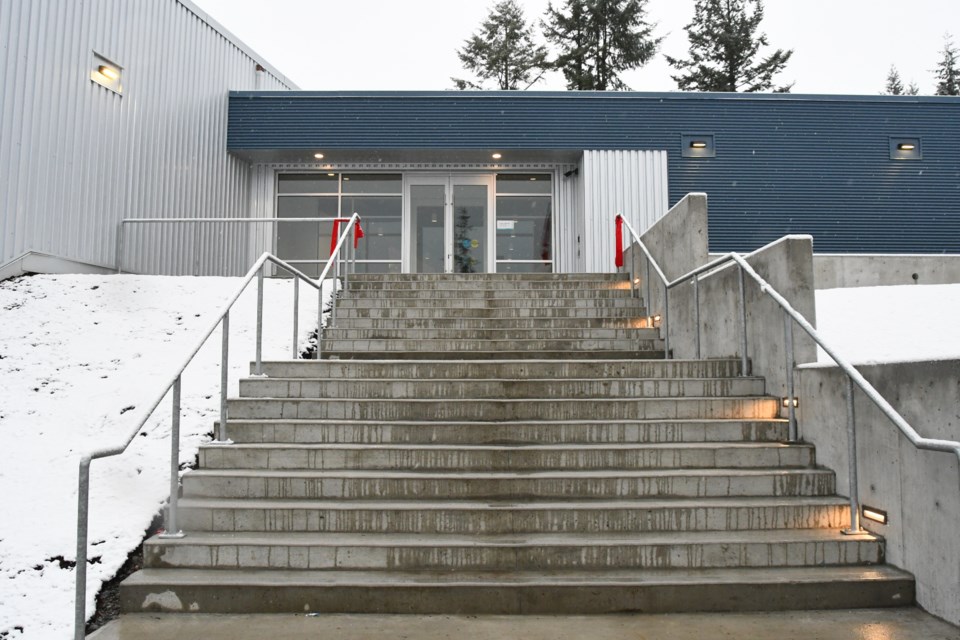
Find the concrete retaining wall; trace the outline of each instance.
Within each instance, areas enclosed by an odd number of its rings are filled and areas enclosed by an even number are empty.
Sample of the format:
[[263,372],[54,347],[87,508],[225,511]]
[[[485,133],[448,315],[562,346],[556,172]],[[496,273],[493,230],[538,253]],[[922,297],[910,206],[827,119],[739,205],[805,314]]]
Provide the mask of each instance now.
[[[669,280],[674,279],[707,262],[707,198],[705,194],[689,194],[641,237]],[[815,309],[812,240],[809,236],[787,236],[744,257],[750,265],[814,325]],[[699,283],[701,343],[700,356],[707,358],[737,356],[741,354],[739,299],[739,269],[728,266],[702,276]],[[783,314],[778,305],[762,292],[756,283],[748,277],[744,280],[747,311],[747,354],[752,364],[752,372],[767,379],[767,393],[780,396],[786,395],[786,385]],[[693,284],[679,286],[671,290],[669,316],[670,345],[675,358],[696,358],[696,324]],[[801,330],[795,330],[795,360],[799,363],[816,361],[816,346]],[[645,261],[642,252],[631,247],[624,256],[627,266],[632,259],[641,295],[645,295]],[[651,273],[651,294],[648,309],[652,315],[664,315],[663,290],[655,275]]]
[[[960,472],[956,455],[917,450],[859,390],[855,394],[860,496],[862,503],[884,510],[890,515],[887,526],[864,519],[864,527],[887,538],[887,561],[916,575],[918,603],[933,614],[960,625]],[[858,366],[859,370],[922,436],[960,441],[960,360]],[[799,372],[800,424],[802,438],[816,446],[818,463],[836,471],[838,492],[849,496],[846,438],[846,378],[837,367],[802,367]]]

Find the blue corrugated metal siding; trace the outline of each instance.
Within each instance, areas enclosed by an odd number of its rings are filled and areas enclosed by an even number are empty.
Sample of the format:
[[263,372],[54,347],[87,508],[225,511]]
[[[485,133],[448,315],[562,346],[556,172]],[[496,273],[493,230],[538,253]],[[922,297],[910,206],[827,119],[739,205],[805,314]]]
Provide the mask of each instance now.
[[[713,251],[750,250],[788,233],[812,233],[818,252],[960,253],[960,98],[921,98],[689,94],[575,93],[291,93],[248,92],[231,94],[228,145],[230,150],[415,148],[460,149],[664,149],[669,152],[670,202],[674,202],[690,191],[706,191],[710,197],[710,244]],[[680,133],[714,133],[718,155],[711,159],[681,158]],[[889,160],[889,136],[922,137],[923,159],[918,161]]]

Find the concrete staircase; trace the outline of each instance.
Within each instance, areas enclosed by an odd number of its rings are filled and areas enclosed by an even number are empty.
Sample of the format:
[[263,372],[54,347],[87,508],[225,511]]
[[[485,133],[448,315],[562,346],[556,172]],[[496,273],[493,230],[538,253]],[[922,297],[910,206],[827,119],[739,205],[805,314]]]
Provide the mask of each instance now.
[[914,602],[913,577],[883,564],[883,542],[872,535],[841,536],[848,519],[848,501],[836,496],[834,472],[816,466],[812,446],[786,443],[786,426],[760,378],[742,377],[738,360],[669,361],[655,329],[636,328],[645,311],[623,277],[614,275],[356,276],[339,303],[335,324],[323,334],[323,361],[265,362],[266,376],[241,380],[240,397],[230,401],[228,432],[235,445],[202,447],[199,469],[184,475],[180,516],[185,538],[148,540],[144,568],[120,588],[124,610],[230,612],[558,613],[723,611],[896,606]]

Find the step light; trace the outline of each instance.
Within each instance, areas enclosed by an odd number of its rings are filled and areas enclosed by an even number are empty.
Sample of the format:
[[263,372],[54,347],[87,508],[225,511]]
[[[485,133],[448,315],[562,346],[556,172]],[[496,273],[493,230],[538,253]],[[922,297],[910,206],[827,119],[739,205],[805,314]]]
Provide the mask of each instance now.
[[888,514],[883,510],[864,505],[862,507],[862,515],[864,519],[870,520],[884,525],[888,524]]
[[322,153],[315,153],[314,156],[314,158],[319,160],[324,158],[324,154]]
[[899,143],[897,146],[898,150],[903,151],[912,151],[916,149],[916,145],[912,143]]
[[498,160],[502,158],[502,154],[500,153],[493,153],[491,157],[495,160]]
[[799,398],[795,397],[792,398],[788,397],[782,397],[781,400],[782,407],[787,408],[790,406],[792,399],[792,406],[796,409],[799,405]]
[[701,141],[697,140],[699,141],[693,141],[690,143],[690,147],[694,149],[703,149],[707,148],[707,144],[705,141]]
[[98,72],[106,78],[112,81],[118,80],[120,78],[120,74],[118,70],[110,66],[106,65],[100,65],[98,68]]

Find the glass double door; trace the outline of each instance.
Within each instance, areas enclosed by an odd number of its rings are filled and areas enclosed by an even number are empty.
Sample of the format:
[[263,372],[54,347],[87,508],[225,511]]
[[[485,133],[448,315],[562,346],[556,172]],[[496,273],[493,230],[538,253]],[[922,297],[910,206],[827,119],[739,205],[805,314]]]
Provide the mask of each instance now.
[[409,175],[406,182],[409,234],[408,271],[416,273],[487,273],[494,261],[490,220],[492,204],[492,176],[486,175]]

